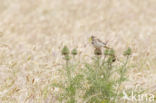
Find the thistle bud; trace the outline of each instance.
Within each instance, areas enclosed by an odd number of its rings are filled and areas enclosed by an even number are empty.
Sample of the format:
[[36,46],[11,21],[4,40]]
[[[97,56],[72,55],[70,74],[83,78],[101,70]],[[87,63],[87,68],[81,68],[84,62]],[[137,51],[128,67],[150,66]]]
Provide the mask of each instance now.
[[63,46],[65,47],[62,49],[62,55],[68,55],[70,51],[69,50],[67,46]]
[[102,53],[101,49],[96,48],[94,51],[94,54],[97,55],[102,55]]
[[115,62],[116,60],[116,56],[112,56],[112,62]]
[[111,48],[108,52],[108,55],[113,56],[115,55],[115,51],[112,49]]
[[109,58],[107,60],[108,63],[112,63],[116,61],[116,56],[109,56]]
[[73,54],[71,55],[75,55],[73,56],[77,55],[77,50],[75,49],[73,49],[71,53]]
[[109,53],[109,49],[107,49],[104,51],[104,55],[108,55]]
[[131,55],[132,51],[131,52],[131,48],[129,48],[125,51],[124,51],[123,55],[126,56],[127,56]]

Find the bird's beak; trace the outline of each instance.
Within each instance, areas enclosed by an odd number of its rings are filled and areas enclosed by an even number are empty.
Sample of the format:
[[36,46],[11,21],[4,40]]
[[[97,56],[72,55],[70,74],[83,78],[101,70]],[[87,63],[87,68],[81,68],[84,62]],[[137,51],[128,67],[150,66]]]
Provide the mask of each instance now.
[[90,42],[92,42],[92,38],[90,36],[89,41]]

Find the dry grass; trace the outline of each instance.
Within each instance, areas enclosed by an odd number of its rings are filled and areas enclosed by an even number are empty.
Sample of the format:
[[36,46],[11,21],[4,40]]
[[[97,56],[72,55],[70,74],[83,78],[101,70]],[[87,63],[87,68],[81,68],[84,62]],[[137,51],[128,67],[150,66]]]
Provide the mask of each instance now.
[[53,88],[49,88],[50,82],[59,80],[57,70],[62,62],[60,50],[64,44],[68,45],[72,48],[77,47],[81,54],[79,58],[84,60],[88,59],[87,55],[92,55],[92,48],[88,41],[88,37],[93,34],[100,38],[104,41],[109,39],[109,45],[111,46],[120,53],[127,47],[129,46],[133,49],[133,54],[131,62],[133,66],[129,73],[129,82],[125,83],[126,88],[134,87],[139,84],[143,88],[148,88],[154,86],[156,81],[155,71],[156,67],[156,4],[156,0],[84,0],[74,0],[70,1],[56,0],[0,0],[0,71],[0,102],[3,103],[46,103],[47,97],[58,91]]

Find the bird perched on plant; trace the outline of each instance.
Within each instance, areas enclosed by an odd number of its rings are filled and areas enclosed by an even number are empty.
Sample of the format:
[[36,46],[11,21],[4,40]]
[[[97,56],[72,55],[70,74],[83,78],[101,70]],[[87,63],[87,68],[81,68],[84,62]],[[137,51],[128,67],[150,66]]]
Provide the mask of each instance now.
[[100,40],[94,36],[91,36],[90,39],[91,42],[94,47],[94,48],[99,49],[104,48],[102,47],[109,49],[108,45],[107,47],[107,42],[105,43]]

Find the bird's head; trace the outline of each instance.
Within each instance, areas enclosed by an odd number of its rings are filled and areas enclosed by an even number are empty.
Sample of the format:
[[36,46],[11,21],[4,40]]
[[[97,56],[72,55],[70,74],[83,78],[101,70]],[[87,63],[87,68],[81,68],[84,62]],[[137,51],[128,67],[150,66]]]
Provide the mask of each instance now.
[[95,38],[95,36],[91,36],[89,39],[89,42],[92,42]]

